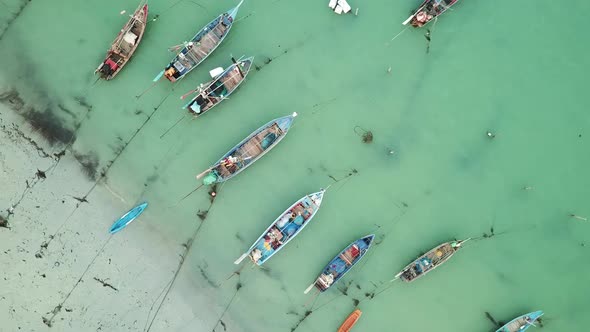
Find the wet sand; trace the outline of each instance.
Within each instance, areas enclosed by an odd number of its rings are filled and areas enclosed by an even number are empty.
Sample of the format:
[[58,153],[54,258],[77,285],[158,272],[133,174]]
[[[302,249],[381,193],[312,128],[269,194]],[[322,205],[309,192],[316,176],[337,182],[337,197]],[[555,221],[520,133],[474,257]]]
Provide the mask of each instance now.
[[[85,167],[68,151],[61,155],[63,147],[53,147],[22,118],[4,105],[0,105],[0,189],[0,206],[9,208],[0,214],[8,223],[0,228],[2,287],[0,294],[0,319],[3,331],[49,331],[47,324],[52,317],[51,325],[54,330],[102,331],[143,330],[150,314],[161,301],[162,291],[169,283],[178,265],[180,255],[185,248],[163,237],[155,230],[147,226],[153,217],[148,208],[141,217],[121,232],[112,236],[108,232],[110,225],[133,205],[102,182],[85,198],[85,194],[94,184]],[[196,327],[212,326],[221,310],[203,286],[185,275],[182,270],[152,328],[156,331],[167,329],[171,321],[178,328],[178,321],[185,322],[180,331],[190,331]],[[61,308],[56,308],[72,291]],[[230,325],[231,318],[226,316],[223,321]],[[198,314],[191,310],[195,307],[199,308]],[[84,273],[82,280],[71,290]]]

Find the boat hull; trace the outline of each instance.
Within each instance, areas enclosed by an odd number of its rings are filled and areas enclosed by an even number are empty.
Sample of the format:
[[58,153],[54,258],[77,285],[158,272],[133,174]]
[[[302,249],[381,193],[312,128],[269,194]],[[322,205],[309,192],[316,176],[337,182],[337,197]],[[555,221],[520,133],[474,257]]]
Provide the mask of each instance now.
[[238,61],[230,66],[214,79],[204,84],[205,88],[199,94],[186,104],[184,108],[195,117],[199,117],[204,115],[224,100],[229,98],[229,97],[242,83],[246,78],[253,64],[253,57],[251,57],[246,59]]
[[[104,61],[99,66],[94,73],[98,73],[102,79],[109,80],[113,79],[123,68],[130,60],[137,49],[141,41],[146,29],[148,14],[148,5],[146,4],[137,9],[130,19],[120,32],[108,51]],[[140,33],[136,35],[136,39],[133,46],[129,49],[127,49],[128,42],[125,39],[125,33],[130,32],[132,27],[131,24],[137,24]],[[122,48],[121,45],[126,45],[126,48]]]
[[336,332],[349,332],[354,326],[360,318],[362,314],[362,310],[356,309],[351,313],[339,328]]
[[165,68],[163,72],[159,74],[156,81],[163,76],[173,83],[181,79],[198,66],[212,53],[213,53],[224,40],[231,30],[239,9],[243,1],[235,7],[220,15],[206,25],[187,43],[184,46]]
[[330,288],[346,275],[366,254],[370,248],[374,239],[375,235],[371,234],[361,238],[353,242],[349,245],[330,261],[323,270],[321,274],[317,277],[315,283],[313,284],[320,292],[324,292]]
[[409,23],[412,26],[417,28],[422,27],[426,25],[437,17],[441,15],[451,7],[456,4],[458,0],[440,0],[438,3],[437,0],[425,0],[411,16],[401,24],[406,25]]
[[523,332],[527,330],[532,326],[534,326],[534,323],[544,314],[541,310],[533,312],[518,317],[514,319],[500,328],[495,332]]
[[456,241],[446,242],[437,246],[415,260],[402,269],[395,277],[395,279],[399,278],[405,282],[412,282],[422,277],[447,261],[453,256],[460,247],[461,243],[465,242],[466,240],[462,241]]
[[[256,265],[260,266],[281,250],[308,225],[318,212],[322,202],[325,189],[321,191],[304,196],[293,204],[278,217],[274,221],[261,235],[245,253]],[[242,260],[238,260],[234,263],[239,264]]]
[[272,120],[256,130],[221,157],[209,170],[203,181],[207,185],[224,182],[234,177],[246,169],[275,147],[279,143],[285,138],[297,114],[296,112],[291,115]]

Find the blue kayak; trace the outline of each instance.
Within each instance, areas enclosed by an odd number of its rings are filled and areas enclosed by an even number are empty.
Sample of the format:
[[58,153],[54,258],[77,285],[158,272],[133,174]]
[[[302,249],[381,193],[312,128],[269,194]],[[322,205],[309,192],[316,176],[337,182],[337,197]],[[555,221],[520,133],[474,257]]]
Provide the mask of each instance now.
[[144,211],[148,204],[149,203],[145,202],[137,206],[132,209],[120,218],[112,225],[110,229],[110,233],[113,234],[118,232],[124,228],[133,221]]

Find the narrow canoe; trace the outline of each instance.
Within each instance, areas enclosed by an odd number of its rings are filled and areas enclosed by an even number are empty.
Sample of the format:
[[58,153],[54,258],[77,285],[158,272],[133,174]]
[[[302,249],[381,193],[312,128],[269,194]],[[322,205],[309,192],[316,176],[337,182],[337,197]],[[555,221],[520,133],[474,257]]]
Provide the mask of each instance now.
[[304,293],[306,294],[315,286],[321,293],[327,290],[343,277],[347,272],[351,270],[354,265],[357,264],[370,248],[375,236],[374,233],[361,238],[353,242],[332,259],[317,278],[316,281],[307,288]]
[[451,7],[456,4],[458,0],[425,0],[411,16],[407,20],[403,22],[403,25],[407,25],[409,23],[414,27],[421,27],[427,24],[434,19],[442,14]]
[[356,323],[360,318],[362,314],[362,310],[357,309],[352,312],[339,328],[336,332],[349,332]]
[[544,313],[541,311],[536,311],[521,316],[516,318],[503,326],[495,332],[522,332],[526,331],[529,327],[534,326],[534,323],[539,320]]
[[256,265],[260,266],[281,250],[290,241],[301,232],[313,218],[318,211],[322,201],[325,190],[323,189],[318,192],[304,196],[292,205],[275,220],[243,255],[233,263],[238,264],[248,256]]
[[113,234],[118,232],[124,228],[132,222],[144,211],[148,204],[149,203],[145,202],[133,208],[120,218],[112,225],[110,229],[110,233]]
[[121,30],[108,51],[105,59],[94,72],[99,73],[101,79],[109,80],[113,79],[122,69],[130,59],[136,50],[143,37],[147,23],[148,11],[148,5],[142,1],[130,19]]
[[244,170],[267,153],[273,148],[285,137],[289,130],[297,113],[295,112],[291,115],[272,120],[255,131],[239,143],[218,160],[215,164],[197,176],[197,180],[204,176],[203,183],[209,185],[226,181],[232,178]]
[[396,275],[394,279],[399,278],[406,282],[411,282],[421,277],[430,272],[448,260],[460,249],[462,244],[470,239],[459,241],[455,241],[447,242],[437,246],[408,265],[400,272]]
[[202,84],[195,92],[200,93],[184,106],[194,117],[200,117],[227,98],[232,94],[245,79],[249,72],[253,62],[253,56],[245,59],[236,61],[232,65],[216,76],[210,81]]
[[223,13],[202,28],[189,42],[185,42],[180,50],[163,71],[160,72],[153,81],[156,82],[164,75],[170,82],[175,82],[181,79],[205,60],[223,41],[229,33],[237,15],[239,8],[243,2],[242,0],[237,6]]

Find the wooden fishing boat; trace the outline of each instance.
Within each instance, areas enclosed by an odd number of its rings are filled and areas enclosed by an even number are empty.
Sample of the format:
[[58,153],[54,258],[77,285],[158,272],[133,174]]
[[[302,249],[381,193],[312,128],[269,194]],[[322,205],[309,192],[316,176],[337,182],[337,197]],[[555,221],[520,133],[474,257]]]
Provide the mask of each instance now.
[[203,183],[207,185],[224,182],[232,178],[244,170],[267,153],[273,148],[285,137],[289,130],[297,113],[295,112],[291,115],[272,120],[255,131],[239,143],[218,160],[215,164],[197,176],[197,180],[204,176]]
[[182,44],[180,50],[164,70],[155,77],[153,81],[156,82],[164,75],[169,81],[174,82],[182,78],[206,59],[223,41],[231,29],[243,0],[237,6],[223,13],[206,25],[189,41]]
[[353,266],[359,262],[361,258],[365,255],[370,248],[375,236],[374,233],[361,238],[355,241],[348,246],[329,262],[327,266],[323,270],[321,274],[317,277],[315,282],[310,285],[304,292],[306,294],[315,286],[321,293],[327,290],[343,277],[347,272],[351,270]]
[[336,332],[349,332],[356,323],[362,314],[362,310],[356,309],[351,313],[339,328]]
[[534,323],[539,320],[544,313],[541,311],[536,311],[518,317],[514,319],[497,330],[495,332],[522,332],[526,331],[529,327],[534,326]]
[[453,241],[444,243],[434,248],[411,263],[395,276],[394,280],[399,278],[406,282],[410,282],[415,280],[433,270],[448,260],[460,249],[462,244],[471,239],[467,239],[460,241]]
[[196,89],[191,93],[199,92],[197,96],[184,106],[195,118],[203,115],[208,111],[231,95],[245,79],[249,72],[253,62],[253,56],[245,59],[236,61],[232,58],[234,63],[225,70],[219,67],[211,71],[210,74],[213,80],[202,84]]
[[275,220],[262,234],[244,254],[233,263],[239,264],[248,256],[254,263],[259,266],[263,264],[282,249],[290,241],[298,235],[303,229],[313,218],[319,209],[322,201],[325,190],[323,189],[318,192],[304,196],[292,205]]
[[130,19],[121,30],[108,51],[105,59],[94,72],[98,73],[102,79],[109,80],[114,78],[122,69],[129,60],[136,50],[143,37],[147,23],[148,11],[148,5],[142,1]]
[[434,19],[442,14],[456,3],[459,0],[425,0],[411,16],[407,20],[403,22],[403,25],[407,25],[409,23],[414,27],[421,27],[427,24]]

